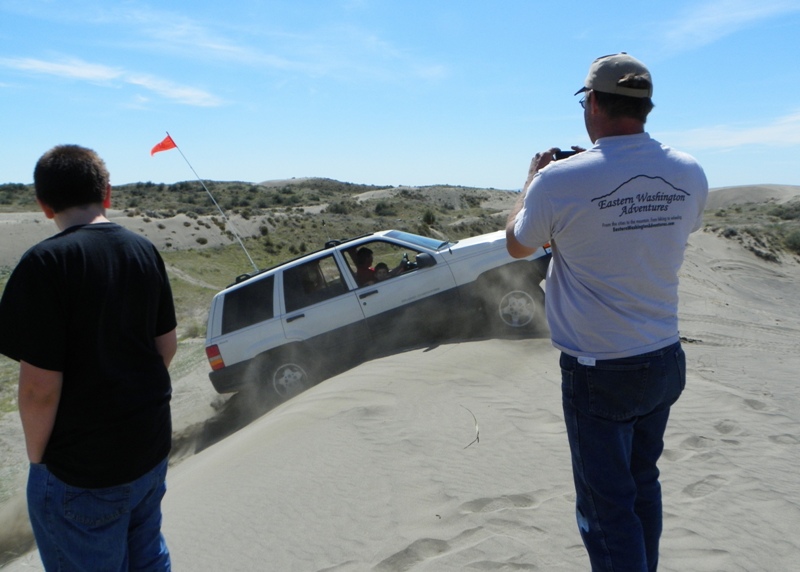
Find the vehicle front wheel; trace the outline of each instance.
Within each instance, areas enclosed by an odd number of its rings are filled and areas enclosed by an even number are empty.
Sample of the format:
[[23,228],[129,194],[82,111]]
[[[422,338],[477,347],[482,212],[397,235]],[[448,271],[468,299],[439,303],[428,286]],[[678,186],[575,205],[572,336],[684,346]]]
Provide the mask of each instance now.
[[484,312],[488,322],[490,334],[495,335],[513,334],[534,331],[544,322],[544,293],[537,283],[530,277],[520,276],[506,279],[499,278],[485,284],[482,290]]
[[538,314],[536,302],[531,294],[523,290],[514,290],[504,295],[500,301],[498,307],[499,317],[505,325],[511,328],[523,328],[532,324]]

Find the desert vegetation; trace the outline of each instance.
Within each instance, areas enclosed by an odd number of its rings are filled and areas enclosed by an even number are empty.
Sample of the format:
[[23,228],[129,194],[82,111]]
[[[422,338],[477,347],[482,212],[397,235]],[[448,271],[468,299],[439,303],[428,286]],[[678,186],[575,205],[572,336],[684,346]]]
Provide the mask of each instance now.
[[716,210],[708,210],[705,214],[705,224],[706,228],[728,239],[736,241],[762,259],[777,263],[786,255],[798,257],[800,253],[800,200],[780,204],[747,203]]

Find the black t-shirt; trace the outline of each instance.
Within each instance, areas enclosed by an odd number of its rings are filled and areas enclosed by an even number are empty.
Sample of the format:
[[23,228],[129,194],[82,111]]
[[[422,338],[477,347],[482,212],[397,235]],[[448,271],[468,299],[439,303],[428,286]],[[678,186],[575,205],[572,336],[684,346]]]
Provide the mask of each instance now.
[[34,246],[25,254],[8,281],[0,305],[0,353],[44,369],[63,372],[63,385],[55,423],[43,460],[51,472],[66,483],[77,487],[98,488],[127,483],[145,474],[167,456],[171,447],[170,376],[155,346],[155,338],[176,328],[176,319],[170,286],[162,259],[152,243],[114,223],[98,223],[70,228]]

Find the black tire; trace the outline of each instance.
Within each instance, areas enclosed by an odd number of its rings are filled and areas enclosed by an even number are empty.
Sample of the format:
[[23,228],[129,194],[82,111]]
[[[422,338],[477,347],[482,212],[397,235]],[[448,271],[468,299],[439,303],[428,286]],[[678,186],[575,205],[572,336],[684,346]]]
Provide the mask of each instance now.
[[502,273],[486,278],[481,290],[484,313],[487,320],[490,335],[500,335],[527,334],[540,328],[544,322],[544,293],[539,285],[540,280],[529,273],[516,273],[512,268]]

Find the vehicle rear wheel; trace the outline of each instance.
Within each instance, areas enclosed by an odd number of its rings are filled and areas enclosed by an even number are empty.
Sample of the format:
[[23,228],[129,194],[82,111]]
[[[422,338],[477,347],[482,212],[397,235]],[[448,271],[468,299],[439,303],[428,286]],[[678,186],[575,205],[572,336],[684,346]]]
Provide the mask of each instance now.
[[309,365],[313,361],[301,358],[297,352],[285,353],[262,354],[258,357],[250,379],[253,388],[260,392],[261,398],[271,400],[277,397],[279,401],[285,401],[311,387],[314,383],[313,373]]
[[312,385],[311,381],[311,377],[307,369],[300,363],[291,356],[290,359],[281,359],[276,361],[270,373],[269,380],[270,388],[281,400],[285,401],[306,390]]

